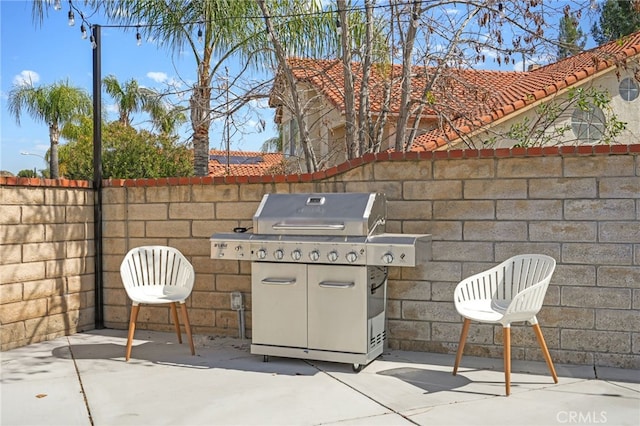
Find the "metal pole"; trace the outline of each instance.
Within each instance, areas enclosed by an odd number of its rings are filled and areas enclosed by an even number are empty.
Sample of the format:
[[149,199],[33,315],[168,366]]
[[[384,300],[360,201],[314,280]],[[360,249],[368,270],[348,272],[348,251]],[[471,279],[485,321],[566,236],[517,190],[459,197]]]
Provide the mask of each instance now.
[[102,169],[101,142],[102,138],[101,119],[101,29],[100,25],[92,25],[92,33],[95,44],[93,52],[93,160],[94,171],[93,178],[94,200],[94,232],[95,254],[95,328],[100,329],[104,328],[103,306],[103,279],[102,250]]

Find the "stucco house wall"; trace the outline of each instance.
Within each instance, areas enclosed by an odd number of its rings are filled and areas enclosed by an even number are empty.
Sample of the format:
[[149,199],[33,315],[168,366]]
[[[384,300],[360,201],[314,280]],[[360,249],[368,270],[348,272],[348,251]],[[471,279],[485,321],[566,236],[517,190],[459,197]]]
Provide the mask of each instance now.
[[[606,71],[575,85],[574,88],[581,88],[587,90],[592,87],[611,98],[609,106],[615,119],[625,123],[625,128],[616,139],[616,143],[625,144],[632,144],[640,142],[640,95],[631,101],[627,101],[622,98],[619,90],[620,82],[625,78],[634,78],[633,72],[627,70],[610,69]],[[518,141],[505,137],[512,125],[523,122],[526,118],[531,123],[538,119],[537,107],[541,102],[536,102],[528,107],[519,114],[511,115],[491,125],[488,130],[477,133],[472,139],[476,140],[481,144],[499,135],[493,148],[507,148],[515,145]],[[577,135],[571,130],[567,130],[563,137],[558,140],[557,145],[569,144],[573,145],[578,144],[583,145],[589,142],[584,140],[577,140]],[[571,108],[559,119],[555,123],[555,127],[571,129],[571,115],[575,108]],[[547,98],[543,102],[561,105],[569,98],[568,90],[565,89],[555,96]],[[553,129],[548,129],[547,134],[553,134]]]

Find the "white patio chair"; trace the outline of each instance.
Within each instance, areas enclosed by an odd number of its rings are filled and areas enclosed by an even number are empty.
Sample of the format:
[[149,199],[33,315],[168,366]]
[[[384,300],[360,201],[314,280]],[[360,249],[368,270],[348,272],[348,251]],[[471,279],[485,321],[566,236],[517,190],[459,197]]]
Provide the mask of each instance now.
[[171,312],[179,343],[182,343],[181,333],[176,304],[180,303],[185,328],[190,344],[191,354],[195,356],[195,350],[185,302],[192,292],[195,276],[193,266],[176,248],[161,246],[142,246],[130,250],[126,255],[120,267],[120,272],[125,289],[132,303],[126,351],[126,360],[129,361],[138,313],[141,304],[170,304]]
[[526,254],[512,257],[490,269],[467,278],[457,285],[454,292],[454,301],[456,309],[464,318],[462,330],[452,375],[456,375],[462,356],[469,327],[471,321],[499,324],[503,325],[504,347],[504,367],[506,395],[510,395],[510,370],[511,366],[510,331],[510,323],[525,321],[532,325],[555,384],[558,379],[548,350],[536,317],[542,305],[556,262],[552,257],[536,254]]

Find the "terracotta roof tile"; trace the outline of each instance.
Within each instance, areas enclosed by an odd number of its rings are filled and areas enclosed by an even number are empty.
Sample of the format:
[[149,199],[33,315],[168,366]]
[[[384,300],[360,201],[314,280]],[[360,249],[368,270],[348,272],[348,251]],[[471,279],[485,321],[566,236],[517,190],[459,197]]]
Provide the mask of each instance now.
[[[431,92],[435,101],[431,109],[424,113],[428,115],[438,112],[447,115],[453,127],[428,132],[416,138],[412,150],[418,151],[433,150],[459,138],[460,136],[494,120],[514,113],[534,101],[546,98],[593,75],[597,72],[614,66],[640,53],[640,31],[616,41],[611,42],[582,53],[528,72],[513,72],[460,69],[445,69],[438,76]],[[335,107],[344,113],[344,99],[342,94],[344,86],[343,68],[340,61],[290,58],[288,62],[296,78],[311,84],[324,95]],[[401,75],[401,65],[374,67],[371,77],[370,90],[370,102],[373,113],[380,112],[383,104],[384,84]],[[434,78],[435,68],[414,66],[412,70],[412,99],[422,99],[429,81]],[[390,115],[399,112],[400,84],[394,83],[391,96]],[[357,75],[361,72],[360,63],[353,63],[353,68]],[[272,92],[272,106],[281,106]],[[357,93],[360,88],[359,81],[356,77],[355,88]],[[478,117],[471,120],[463,117]]]
[[[473,70],[449,69],[442,71],[440,75],[435,76],[436,69],[430,67],[414,66],[412,70],[412,99],[424,99],[427,83],[435,78],[436,82],[431,93],[435,98],[435,104],[454,110],[466,110],[471,106],[484,101],[499,87],[510,84],[521,76],[522,72],[481,71]],[[289,58],[288,63],[296,79],[314,85],[339,111],[344,112],[344,77],[342,63],[338,60],[321,60],[297,58]],[[401,64],[391,66],[374,66],[370,78],[369,101],[373,112],[380,112],[384,103],[384,84],[392,81],[390,113],[395,114],[399,111],[401,96],[401,87],[399,81],[402,69]],[[352,68],[357,76],[362,72],[360,63],[353,63]],[[356,93],[360,91],[360,79],[356,79],[354,85]],[[274,95],[271,99],[271,106],[279,105]],[[434,110],[426,112],[433,115]],[[356,109],[358,106],[358,99],[356,99]]]

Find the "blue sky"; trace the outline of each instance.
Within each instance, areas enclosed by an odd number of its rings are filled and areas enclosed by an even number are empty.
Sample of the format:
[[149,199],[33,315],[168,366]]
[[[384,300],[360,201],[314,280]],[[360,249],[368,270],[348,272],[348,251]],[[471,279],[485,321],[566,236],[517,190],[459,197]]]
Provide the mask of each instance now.
[[[7,96],[13,85],[26,78],[31,78],[34,83],[44,85],[67,79],[74,85],[85,89],[92,94],[92,51],[89,41],[81,39],[79,17],[76,12],[76,24],[72,28],[68,24],[68,1],[62,0],[62,10],[58,11],[51,9],[41,25],[36,25],[32,18],[30,1],[20,0],[0,0],[0,119],[0,170],[7,170],[15,173],[24,169],[43,169],[47,167],[43,157],[50,145],[47,124],[35,122],[25,113],[19,127],[7,109]],[[173,82],[185,90],[195,79],[195,61],[191,54],[179,55],[158,47],[146,39],[141,46],[136,45],[135,29],[127,31],[123,29],[102,27],[102,78],[112,73],[121,82],[134,78],[140,85],[161,90]],[[249,134],[232,136],[231,149],[251,151],[259,150],[264,141],[278,134],[273,121],[274,111],[265,106],[259,116],[254,116],[242,127],[249,130]],[[212,149],[223,149],[222,136],[223,122],[213,122],[210,137]],[[103,92],[103,107],[110,112],[108,120],[116,120],[116,111],[110,98]],[[103,25],[108,24],[102,16],[92,16],[87,19],[92,23]],[[583,16],[582,30],[588,33],[591,23]],[[255,130],[260,119],[266,123],[265,131],[259,132]],[[187,123],[181,133],[185,139],[191,133]],[[519,62],[508,69],[523,70],[523,64]],[[145,116],[134,117],[134,124],[142,122]],[[83,2],[78,1],[73,3],[82,10]],[[485,67],[490,68],[496,67],[489,60]],[[589,38],[588,48],[593,46],[593,40]],[[565,2],[554,2],[555,7]]]
[[[59,11],[50,10],[40,27],[33,22],[30,1],[0,0],[0,78],[1,82],[0,105],[1,126],[0,131],[0,170],[7,170],[15,173],[24,169],[46,169],[46,164],[43,157],[49,147],[48,127],[43,123],[33,122],[25,112],[21,117],[21,126],[17,125],[7,109],[7,96],[13,85],[24,78],[32,78],[35,83],[45,85],[67,79],[74,85],[85,89],[92,94],[92,51],[89,41],[81,39],[80,22],[76,12],[76,24],[72,28],[68,24],[68,2],[62,1],[63,8]],[[172,81],[182,85],[183,90],[195,79],[195,61],[191,55],[180,57],[145,40],[141,46],[136,45],[135,30],[127,32],[119,28],[102,28],[102,78],[112,73],[122,82],[134,78],[143,86],[162,89]],[[264,141],[276,135],[273,119],[274,111],[266,108],[262,114],[266,124],[266,130],[239,137],[231,144],[232,149],[258,150]],[[221,137],[222,123],[213,123],[211,134],[211,149],[221,148]],[[103,94],[103,106],[109,111],[111,120],[116,118],[115,111],[107,95]],[[107,21],[99,16],[92,16],[90,22],[103,25]],[[73,3],[82,8],[82,1]],[[186,125],[184,134],[190,128]]]

